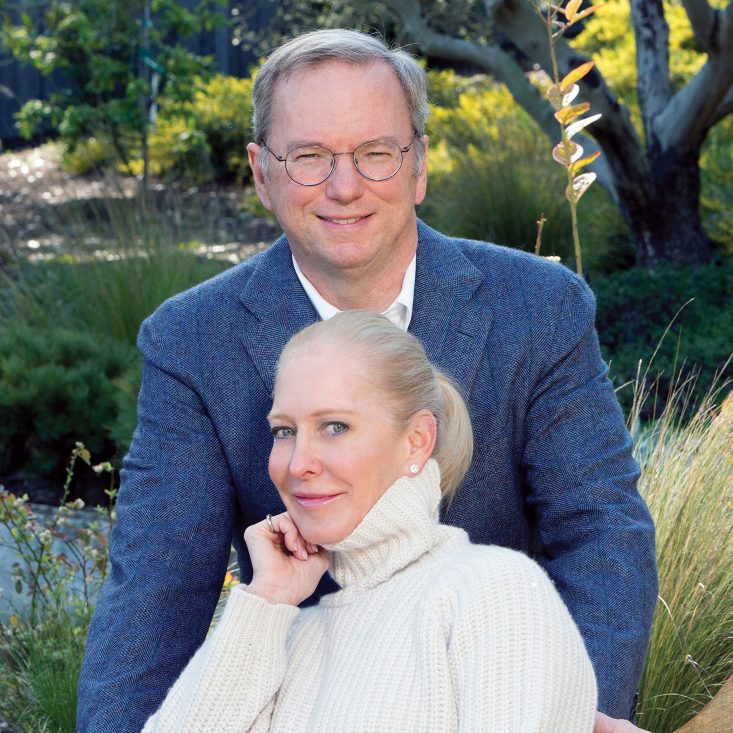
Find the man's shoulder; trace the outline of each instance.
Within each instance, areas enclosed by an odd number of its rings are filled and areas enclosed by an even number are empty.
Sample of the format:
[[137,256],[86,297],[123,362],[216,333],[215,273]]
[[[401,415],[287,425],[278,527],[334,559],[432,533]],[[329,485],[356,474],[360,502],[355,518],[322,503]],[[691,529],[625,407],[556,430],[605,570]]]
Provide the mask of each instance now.
[[226,318],[234,309],[239,307],[239,302],[248,289],[253,278],[261,277],[263,272],[275,283],[282,282],[283,268],[290,267],[289,250],[286,243],[281,239],[277,239],[269,248],[230,268],[169,298],[161,304],[147,321],[160,327],[177,323],[190,324],[192,320]]
[[511,310],[520,302],[529,310],[540,312],[554,312],[567,293],[571,292],[590,308],[594,310],[594,297],[584,280],[560,262],[528,252],[484,241],[447,236],[419,222],[419,236],[418,263],[421,250],[425,259],[429,261],[435,277],[443,277],[445,273],[456,272],[462,277],[471,276],[481,281],[483,291],[498,312],[504,307]]

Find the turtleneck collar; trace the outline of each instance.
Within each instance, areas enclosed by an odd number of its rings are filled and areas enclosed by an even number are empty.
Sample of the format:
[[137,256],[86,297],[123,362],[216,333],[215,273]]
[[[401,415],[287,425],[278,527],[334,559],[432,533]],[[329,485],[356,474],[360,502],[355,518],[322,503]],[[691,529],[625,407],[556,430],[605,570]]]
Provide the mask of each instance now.
[[363,591],[385,581],[430,550],[440,540],[444,527],[439,526],[438,511],[441,498],[439,466],[434,459],[430,459],[418,476],[399,478],[382,496],[347,538],[337,543],[323,546],[332,553],[330,572],[345,592]]

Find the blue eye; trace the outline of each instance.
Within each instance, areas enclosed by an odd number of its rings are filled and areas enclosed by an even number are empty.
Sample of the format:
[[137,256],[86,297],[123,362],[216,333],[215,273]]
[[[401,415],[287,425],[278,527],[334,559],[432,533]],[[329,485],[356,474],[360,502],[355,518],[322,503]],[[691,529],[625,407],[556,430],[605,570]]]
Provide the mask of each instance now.
[[349,430],[349,426],[344,423],[335,421],[334,422],[330,422],[325,425],[325,431],[332,435],[339,435],[344,433]]
[[292,437],[295,435],[295,431],[293,428],[285,426],[274,426],[271,428],[271,432],[275,440],[284,439]]

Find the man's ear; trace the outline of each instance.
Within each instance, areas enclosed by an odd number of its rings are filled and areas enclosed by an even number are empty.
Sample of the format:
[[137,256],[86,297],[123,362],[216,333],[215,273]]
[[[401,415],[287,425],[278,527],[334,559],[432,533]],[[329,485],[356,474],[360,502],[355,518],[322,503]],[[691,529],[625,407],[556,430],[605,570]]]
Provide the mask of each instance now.
[[260,159],[262,147],[252,142],[247,145],[248,159],[253,175],[254,184],[259,198],[264,207],[271,211],[272,207],[269,195],[267,189],[266,178],[261,168]]
[[427,409],[418,411],[411,419],[407,431],[407,444],[408,454],[405,474],[410,475],[409,466],[416,463],[420,471],[434,451],[437,437],[437,422],[435,416]]
[[423,158],[420,170],[417,175],[417,183],[415,195],[415,206],[419,205],[425,198],[427,187],[427,172],[428,150],[429,137],[424,134],[421,138],[424,150]]

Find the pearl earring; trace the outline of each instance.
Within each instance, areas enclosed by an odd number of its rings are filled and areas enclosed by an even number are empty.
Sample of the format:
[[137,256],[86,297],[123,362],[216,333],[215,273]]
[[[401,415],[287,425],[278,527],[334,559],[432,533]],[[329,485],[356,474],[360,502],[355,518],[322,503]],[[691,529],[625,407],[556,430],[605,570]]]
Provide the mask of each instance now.
[[419,469],[418,464],[414,463],[409,466],[409,470],[411,474],[417,474]]

